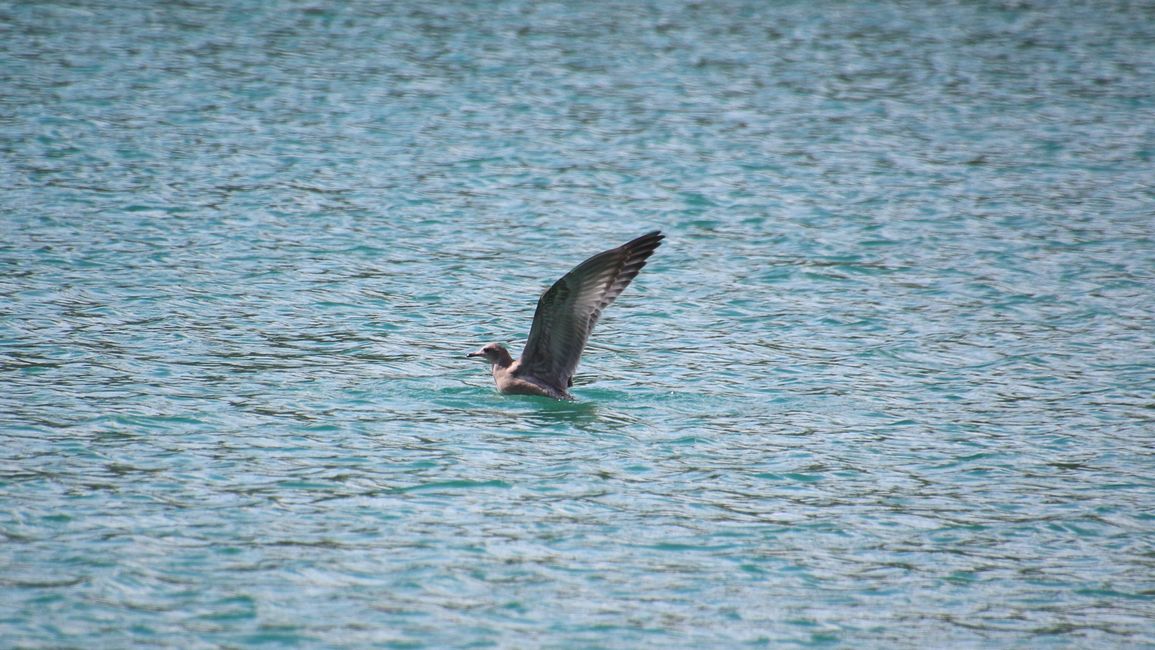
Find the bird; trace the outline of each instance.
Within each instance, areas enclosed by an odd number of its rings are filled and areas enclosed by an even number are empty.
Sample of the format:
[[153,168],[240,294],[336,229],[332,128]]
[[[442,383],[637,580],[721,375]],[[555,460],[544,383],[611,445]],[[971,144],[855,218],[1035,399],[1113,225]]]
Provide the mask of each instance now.
[[612,304],[637,275],[666,236],[655,230],[619,246],[594,255],[569,271],[539,297],[528,339],[521,357],[515,361],[508,350],[499,343],[488,343],[478,351],[469,353],[466,357],[481,357],[489,364],[499,393],[543,396],[559,400],[574,400],[568,390],[573,384],[573,376],[590,334],[605,308]]

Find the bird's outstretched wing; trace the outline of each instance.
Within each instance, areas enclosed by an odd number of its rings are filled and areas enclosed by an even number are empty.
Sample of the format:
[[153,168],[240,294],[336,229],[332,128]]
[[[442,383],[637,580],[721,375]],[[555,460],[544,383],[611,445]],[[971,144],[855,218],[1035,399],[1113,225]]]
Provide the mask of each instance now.
[[653,231],[616,248],[597,254],[576,267],[560,279],[539,298],[528,340],[521,358],[517,374],[531,377],[563,392],[572,384],[572,377],[590,334],[604,309],[616,299],[645,265],[664,237],[659,231]]

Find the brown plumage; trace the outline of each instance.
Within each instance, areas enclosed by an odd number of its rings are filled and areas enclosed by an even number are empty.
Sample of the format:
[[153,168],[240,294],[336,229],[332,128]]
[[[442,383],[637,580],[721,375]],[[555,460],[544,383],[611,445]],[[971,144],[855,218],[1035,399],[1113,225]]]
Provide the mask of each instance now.
[[521,358],[515,362],[507,349],[497,343],[491,343],[468,356],[485,358],[492,366],[492,372],[499,392],[547,396],[557,399],[572,399],[567,390],[572,384],[572,378],[590,334],[604,309],[612,303],[639,273],[664,237],[659,231],[653,231],[616,248],[597,254],[580,264],[560,279],[539,298],[528,340]]

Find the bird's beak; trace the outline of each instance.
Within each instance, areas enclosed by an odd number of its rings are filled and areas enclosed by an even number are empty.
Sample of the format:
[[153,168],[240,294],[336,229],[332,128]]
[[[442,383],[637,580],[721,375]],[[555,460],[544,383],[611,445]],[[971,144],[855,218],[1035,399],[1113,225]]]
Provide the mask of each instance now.
[[467,358],[479,357],[483,357],[485,356],[483,352],[473,352],[466,354]]

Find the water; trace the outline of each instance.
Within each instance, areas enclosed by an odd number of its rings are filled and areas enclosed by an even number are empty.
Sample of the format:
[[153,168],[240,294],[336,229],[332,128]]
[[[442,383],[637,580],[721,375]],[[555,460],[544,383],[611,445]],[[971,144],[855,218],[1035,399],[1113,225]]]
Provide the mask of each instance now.
[[[798,647],[1155,647],[1155,13],[1152,2],[733,2],[708,3],[0,2],[0,637],[5,647],[670,648]],[[483,368],[463,355],[492,339],[522,346],[538,291],[588,255],[658,227],[669,239],[600,324],[577,377],[575,404],[496,395]]]

